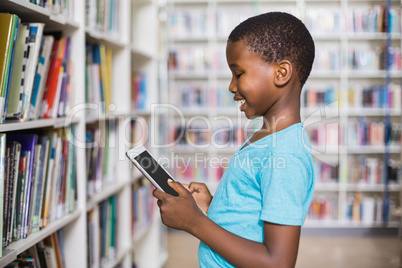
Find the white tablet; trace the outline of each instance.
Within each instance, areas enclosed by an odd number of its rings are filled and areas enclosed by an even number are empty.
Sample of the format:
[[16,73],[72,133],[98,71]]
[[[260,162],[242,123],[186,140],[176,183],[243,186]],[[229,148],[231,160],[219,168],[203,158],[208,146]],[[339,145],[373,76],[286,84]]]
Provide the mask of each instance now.
[[174,180],[170,174],[161,166],[160,166],[156,160],[149,152],[145,147],[140,145],[140,146],[135,147],[126,152],[126,155],[131,161],[141,172],[154,186],[158,189],[174,196],[178,196],[178,193],[169,186],[167,181],[170,179]]

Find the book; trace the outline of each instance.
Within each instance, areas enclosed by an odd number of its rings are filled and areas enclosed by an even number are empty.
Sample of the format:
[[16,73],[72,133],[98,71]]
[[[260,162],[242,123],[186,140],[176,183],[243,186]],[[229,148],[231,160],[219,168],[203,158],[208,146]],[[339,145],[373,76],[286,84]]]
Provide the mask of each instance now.
[[61,260],[61,264],[60,268],[65,267],[65,259],[64,242],[64,233],[63,229],[59,229],[55,234],[57,237],[57,243],[59,248],[59,252]]
[[55,161],[54,170],[52,176],[51,192],[50,201],[48,220],[50,222],[59,217],[57,216],[59,216],[57,212],[58,206],[58,198],[59,194],[58,189],[60,188],[61,178],[62,168],[61,170],[62,152],[62,139],[58,132],[57,138],[55,154]]
[[8,99],[7,112],[6,116],[14,118],[16,117],[20,117],[21,114],[22,102],[20,106],[20,98],[21,90],[23,90],[23,73],[25,69],[24,66],[24,53],[27,47],[27,34],[29,34],[27,25],[22,24],[19,29],[17,39],[16,48],[15,46],[14,62],[12,70],[12,75],[9,93]]
[[62,104],[60,104],[61,108],[59,108],[59,116],[67,115],[70,110],[72,105],[72,101],[74,98],[73,93],[74,95],[73,87],[73,83],[74,79],[73,74],[73,62],[70,60],[68,60],[67,73],[67,80],[64,98],[64,100]]
[[117,231],[116,227],[118,202],[116,196],[112,196],[109,200],[110,204],[110,219],[109,217],[110,223],[109,229],[110,231],[110,241],[109,248],[110,246],[109,253],[109,259],[112,260],[116,257],[117,249]]
[[[45,248],[44,241],[42,240],[36,244],[36,249],[38,254],[39,262],[41,266],[41,268],[47,268],[48,266],[48,264],[46,258]],[[48,267],[50,268],[50,266]]]
[[21,187],[21,200],[22,204],[21,204],[20,225],[19,238],[26,238],[27,236],[24,237],[24,233],[28,225],[25,225],[28,219],[28,215],[25,211],[29,211],[29,204],[28,202],[31,196],[27,193],[31,191],[31,184],[29,181],[29,175],[32,164],[31,159],[31,151],[27,150],[26,151],[26,156],[25,169],[23,174],[24,178],[23,180],[24,182]]
[[22,235],[24,239],[28,236],[29,216],[30,207],[31,193],[32,186],[33,170],[33,166],[35,155],[35,147],[37,143],[38,137],[36,134],[9,134],[7,136],[9,141],[16,141],[21,143],[21,150],[26,151],[29,158],[26,162],[27,170],[26,178],[26,182],[24,192],[26,194],[25,198],[24,209],[23,213],[24,213],[23,231]]
[[40,187],[39,183],[37,181],[39,176],[40,166],[41,166],[40,159],[42,149],[42,145],[40,144],[36,144],[35,148],[35,152],[33,166],[32,178],[31,189],[31,194],[29,203],[30,205],[29,215],[28,222],[28,232],[29,234],[33,232],[34,227],[37,227],[37,220],[38,220],[35,214],[36,203],[37,201],[37,196],[39,191],[38,187]]
[[[68,143],[69,147],[69,151],[68,174],[67,180],[68,190],[66,194],[66,198],[69,200],[67,201],[68,207],[68,213],[70,213],[76,208],[77,194],[77,185],[76,164],[76,160],[75,162],[76,156],[76,152],[74,144],[71,142]],[[72,128],[68,128],[67,127],[65,135],[70,135],[70,138],[72,134],[74,136],[75,131],[73,126]]]
[[36,268],[40,268],[42,267],[41,264],[38,252],[37,246],[35,245],[31,247],[26,251],[26,255],[31,257],[33,257],[31,258],[35,260],[35,266]]
[[[48,87],[46,92],[47,94],[43,104],[44,105],[43,116],[45,118],[52,118],[55,112],[57,115],[57,107],[59,99],[62,79],[64,70],[63,62],[66,52],[69,48],[67,40],[67,37],[60,37],[59,43],[57,51],[54,51],[54,56],[52,60],[55,62],[50,66],[53,70],[51,74],[49,72],[48,79],[46,85]],[[56,109],[54,112],[53,109]]]
[[50,141],[48,136],[43,135],[39,137],[39,142],[42,148],[40,156],[39,172],[37,182],[38,186],[35,205],[33,208],[34,212],[32,223],[32,231],[33,233],[37,232],[42,225],[41,209],[43,204],[43,195],[45,187],[45,181],[48,159]]
[[9,202],[7,230],[7,239],[6,244],[11,243],[14,233],[14,225],[16,206],[18,179],[18,175],[20,162],[21,148],[21,144],[17,142],[8,142],[7,140],[7,144],[10,148],[10,154],[12,155],[11,160],[10,181],[9,198]]
[[15,266],[10,266],[12,267],[16,267],[33,268],[37,268],[35,259],[31,258],[18,257],[16,261],[15,261],[10,265],[17,265]]
[[70,87],[69,89],[71,70],[70,65],[71,63],[69,54],[70,52],[70,38],[67,38],[67,40],[64,58],[63,57],[62,67],[63,71],[61,75],[61,81],[60,90],[58,90],[58,94],[56,96],[57,105],[53,108],[53,117],[61,117],[65,115],[66,111],[65,110],[66,108],[67,94],[69,94]]
[[[74,177],[66,172],[75,173],[75,169],[68,169],[68,156],[71,153],[69,144],[62,134],[61,129],[50,132],[49,135],[49,153],[45,183],[43,193],[42,210],[42,226],[44,227],[52,221],[61,217],[70,212],[69,208],[71,207],[71,212],[75,207],[75,197],[76,188],[70,190],[71,191],[69,196],[67,196],[66,185],[67,176]],[[76,187],[75,178],[73,185]]]
[[[4,209],[3,205],[4,203],[4,192],[5,172],[5,166],[6,158],[5,160],[6,154],[6,134],[4,133],[0,133],[0,224],[0,241],[3,241],[3,233],[4,223],[3,225],[4,215],[3,216]],[[2,257],[2,247],[0,247],[0,257]]]
[[13,222],[13,233],[12,240],[17,240],[21,238],[22,237],[21,233],[22,227],[23,203],[23,199],[24,199],[23,193],[23,189],[25,182],[26,163],[27,159],[27,151],[21,150],[19,164],[17,182],[16,191],[15,206]]
[[48,267],[59,267],[58,265],[56,253],[55,246],[52,240],[52,236],[48,236],[43,240],[43,244],[44,252],[46,263]]
[[[92,88],[89,90],[92,90],[93,99],[93,103],[97,105],[100,105],[100,104],[104,102],[103,95],[101,80],[100,66],[101,62],[100,57],[100,46],[96,44],[93,44],[92,51],[92,60],[90,68],[90,74],[89,74],[91,77],[90,81],[92,82]],[[102,114],[104,113],[104,109],[103,111],[104,106],[102,105],[99,109],[99,106],[98,107],[98,112]]]
[[46,175],[44,183],[43,197],[43,201],[41,212],[41,216],[42,220],[41,227],[44,227],[48,225],[49,210],[51,199],[50,200],[51,194],[52,178],[54,170],[55,160],[56,148],[57,138],[57,134],[54,132],[49,134],[49,150],[48,155]]
[[10,62],[9,67],[9,72],[7,84],[5,92],[5,99],[4,110],[1,118],[4,123],[6,116],[7,112],[8,100],[11,82],[12,73],[14,62],[14,58],[16,47],[18,32],[20,24],[20,20],[15,14],[14,18],[14,22],[13,27],[14,27],[13,32],[14,30],[13,37],[12,46]]
[[64,214],[68,213],[67,204],[68,204],[68,200],[66,199],[67,189],[67,177],[69,177],[68,171],[68,167],[69,157],[68,158],[69,151],[68,140],[63,138],[61,141],[61,147],[62,145],[61,151],[60,168],[59,172],[60,174],[58,177],[57,194],[57,198],[56,202],[57,202],[56,216],[57,218],[61,218]]
[[60,65],[58,69],[56,65],[60,45],[61,43],[61,36],[55,36],[55,37],[52,48],[49,65],[49,69],[48,74],[46,80],[44,92],[43,94],[39,117],[43,118],[45,112],[48,108],[47,107],[47,101],[49,93],[51,89],[50,88],[57,86],[57,81],[52,81],[56,79],[58,79],[58,75],[55,74],[59,74],[60,70],[59,72]]
[[14,39],[15,27],[15,23],[16,15],[3,13],[0,13],[0,35],[2,38],[0,41],[0,119],[3,119],[4,110],[6,99],[5,100],[7,87],[9,72],[10,62],[11,58]]
[[38,119],[40,114],[40,109],[42,101],[45,88],[46,79],[48,75],[49,71],[50,61],[50,55],[52,50],[54,39],[53,35],[47,35],[43,37],[41,47],[39,59],[36,73],[33,91],[31,99],[31,103],[29,109],[29,114],[28,116],[30,120]]
[[112,78],[112,50],[110,47],[106,47],[106,71],[108,78],[106,91],[105,96],[105,100],[106,108],[108,108],[112,101]]
[[8,214],[8,208],[9,204],[8,200],[10,199],[9,195],[10,181],[11,159],[12,160],[10,147],[6,144],[5,168],[4,181],[4,186],[3,213],[3,220],[1,224],[2,224],[3,232],[2,247],[5,248],[8,244],[7,234]]
[[35,75],[36,70],[39,56],[39,52],[43,33],[44,23],[29,23],[29,31],[28,48],[26,70],[26,74],[24,80],[24,89],[22,101],[22,111],[20,121],[26,121],[28,118],[29,107],[34,83]]
[[59,242],[59,238],[57,232],[51,235],[51,239],[54,249],[57,263],[57,267],[61,268],[62,267],[64,266]]
[[147,88],[147,79],[145,74],[143,73],[137,72],[139,73],[131,74],[133,75],[132,79],[131,92],[131,99],[132,107],[137,109],[142,110],[146,109],[147,101],[147,96],[146,92]]
[[362,212],[361,219],[362,223],[370,225],[374,223],[375,219],[375,198],[373,197],[367,196],[362,198]]
[[111,73],[109,73],[110,68],[111,69],[108,65],[110,58],[108,61],[108,57],[111,57],[111,53],[110,51],[111,49],[102,44],[100,45],[99,46],[100,64],[101,82],[101,89],[103,100],[105,104],[106,109],[110,103],[111,97]]

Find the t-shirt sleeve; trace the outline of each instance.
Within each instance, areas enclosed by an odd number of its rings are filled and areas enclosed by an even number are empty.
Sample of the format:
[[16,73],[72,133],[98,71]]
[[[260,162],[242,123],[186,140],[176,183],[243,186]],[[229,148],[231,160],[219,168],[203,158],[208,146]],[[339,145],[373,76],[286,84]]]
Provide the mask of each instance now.
[[260,219],[261,220],[278,224],[289,225],[302,225],[305,219],[303,215],[303,203],[306,196],[308,171],[305,165],[301,159],[291,154],[275,154],[275,159],[271,159],[270,164],[264,167],[260,175],[261,191],[263,204]]

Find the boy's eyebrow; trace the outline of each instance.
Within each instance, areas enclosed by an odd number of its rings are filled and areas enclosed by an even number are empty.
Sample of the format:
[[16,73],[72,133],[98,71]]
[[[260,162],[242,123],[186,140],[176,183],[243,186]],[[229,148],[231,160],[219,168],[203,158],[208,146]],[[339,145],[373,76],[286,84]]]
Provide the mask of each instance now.
[[238,67],[238,64],[234,63],[233,63],[229,65],[229,68],[234,68]]

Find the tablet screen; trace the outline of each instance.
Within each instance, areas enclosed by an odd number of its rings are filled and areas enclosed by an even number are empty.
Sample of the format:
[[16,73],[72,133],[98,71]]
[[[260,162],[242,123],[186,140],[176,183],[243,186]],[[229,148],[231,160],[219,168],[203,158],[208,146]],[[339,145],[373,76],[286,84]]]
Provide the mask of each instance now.
[[153,179],[165,192],[174,196],[178,196],[177,192],[172,189],[168,184],[167,181],[169,178],[172,179],[170,175],[165,171],[149,153],[148,151],[145,151],[140,154],[134,158],[139,164]]

